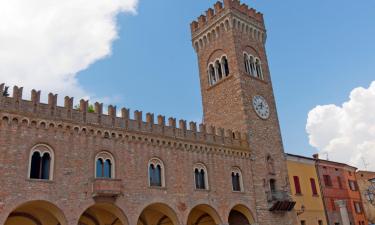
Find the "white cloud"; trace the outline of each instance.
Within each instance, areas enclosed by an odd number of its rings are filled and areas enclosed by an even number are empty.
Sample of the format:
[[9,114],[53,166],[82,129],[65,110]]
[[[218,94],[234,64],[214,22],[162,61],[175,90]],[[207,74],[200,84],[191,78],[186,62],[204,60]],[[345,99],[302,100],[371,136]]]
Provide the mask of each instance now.
[[330,160],[351,164],[361,169],[365,169],[367,163],[367,169],[375,170],[375,80],[367,89],[360,87],[355,89],[351,92],[349,100],[341,106],[332,105],[318,106],[309,112],[307,121],[306,130],[309,135],[310,144],[318,149],[322,156],[328,153]]
[[93,63],[111,54],[111,45],[117,37],[116,15],[123,12],[135,13],[138,0],[8,0],[0,0],[0,83],[23,86],[27,89],[40,89],[45,92],[50,92],[77,97],[87,97],[91,95],[77,81],[77,73],[87,68]]

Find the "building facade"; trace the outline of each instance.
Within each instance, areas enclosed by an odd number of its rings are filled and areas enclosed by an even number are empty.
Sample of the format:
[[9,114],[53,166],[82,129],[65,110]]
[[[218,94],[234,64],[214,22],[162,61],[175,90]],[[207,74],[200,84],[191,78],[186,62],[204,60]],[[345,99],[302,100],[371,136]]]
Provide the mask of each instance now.
[[357,182],[355,173],[356,173],[357,168],[345,164],[319,159],[315,155],[318,175],[320,181],[326,213],[329,225],[348,225],[353,224],[364,225],[368,224],[367,218],[363,209],[362,201]]
[[10,97],[5,86],[0,84],[0,172],[2,176],[0,188],[0,224],[13,225],[164,225],[210,225],[229,224],[290,225],[296,223],[295,213],[291,212],[295,203],[291,198],[286,164],[265,48],[266,33],[262,14],[235,0],[225,0],[217,3],[196,21],[191,24],[193,45],[198,55],[204,116],[204,123],[199,125],[195,123],[159,116],[149,113],[144,117],[141,111],[135,111],[131,118],[129,109],[123,108],[119,116],[115,106],[108,106],[108,114],[103,114],[103,104],[94,103],[94,112],[89,111],[89,102],[81,99],[78,110],[73,107],[73,98],[65,97],[63,106],[57,106],[57,94],[49,94],[47,103],[40,102],[41,91],[32,91],[30,100],[22,99],[23,88],[13,87],[13,93]]
[[375,172],[365,171],[357,171],[356,175],[359,189],[361,193],[361,196],[363,203],[364,210],[366,214],[369,224],[375,224]]
[[298,220],[298,224],[303,225],[327,225],[327,221],[320,187],[314,159],[302,156],[287,154],[287,165],[289,174],[289,178],[291,186],[291,190],[293,198],[296,203],[295,210]]

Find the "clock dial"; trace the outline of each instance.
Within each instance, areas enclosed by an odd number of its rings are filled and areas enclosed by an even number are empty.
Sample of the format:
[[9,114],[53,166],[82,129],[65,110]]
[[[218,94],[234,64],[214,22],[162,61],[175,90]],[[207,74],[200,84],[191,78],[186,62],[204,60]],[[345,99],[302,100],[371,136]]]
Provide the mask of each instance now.
[[261,96],[254,96],[253,99],[253,107],[258,116],[263,119],[268,119],[270,115],[270,111],[269,106],[266,100]]

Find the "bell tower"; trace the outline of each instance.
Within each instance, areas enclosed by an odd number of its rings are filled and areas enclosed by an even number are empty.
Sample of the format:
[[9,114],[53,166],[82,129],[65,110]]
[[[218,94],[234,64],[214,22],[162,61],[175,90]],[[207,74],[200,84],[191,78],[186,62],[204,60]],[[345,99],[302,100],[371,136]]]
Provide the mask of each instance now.
[[[201,90],[205,124],[239,131],[249,134],[250,145],[248,150],[252,152],[252,162],[253,183],[255,190],[255,194],[258,222],[260,224],[294,224],[295,218],[294,213],[288,212],[295,207],[290,197],[290,190],[283,146],[270,74],[265,47],[266,37],[266,32],[263,15],[237,0],[224,0],[224,2],[218,2],[196,21],[191,22],[192,44],[198,56]],[[276,205],[284,203],[285,208]]]

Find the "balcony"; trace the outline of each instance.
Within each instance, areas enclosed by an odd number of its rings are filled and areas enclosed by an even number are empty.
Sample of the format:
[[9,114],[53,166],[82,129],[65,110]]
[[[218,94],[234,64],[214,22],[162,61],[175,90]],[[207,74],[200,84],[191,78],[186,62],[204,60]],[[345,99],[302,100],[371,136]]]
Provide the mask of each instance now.
[[122,184],[122,180],[118,179],[100,179],[97,178],[93,180],[92,187],[92,196],[95,198],[101,197],[112,198],[116,198],[120,195],[122,194],[123,185]]
[[289,196],[287,192],[283,191],[274,191],[272,192],[267,192],[267,199],[271,206],[269,210],[273,212],[282,212],[291,211],[293,210],[296,203],[297,202],[292,201]]

